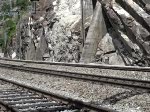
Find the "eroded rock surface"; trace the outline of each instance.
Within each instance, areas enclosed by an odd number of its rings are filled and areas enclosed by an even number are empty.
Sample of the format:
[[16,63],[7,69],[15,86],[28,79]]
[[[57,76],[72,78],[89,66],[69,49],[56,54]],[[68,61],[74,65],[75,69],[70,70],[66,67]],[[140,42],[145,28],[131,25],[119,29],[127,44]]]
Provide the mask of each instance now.
[[[149,56],[150,58],[150,45],[149,41],[150,35],[150,25],[149,4],[149,0],[98,0],[95,10],[93,8],[91,0],[84,0],[84,24],[86,39],[83,46],[83,40],[81,34],[81,9],[79,0],[66,0],[68,1],[60,0],[40,0],[37,5],[37,9],[36,14],[25,14],[20,20],[17,27],[17,32],[15,41],[16,43],[15,47],[11,46],[9,50],[11,52],[8,54],[16,54],[16,58],[31,60],[45,60],[53,62],[76,62],[91,63],[113,64],[122,65],[145,66],[150,66]],[[96,14],[96,10],[99,4],[102,10]],[[94,19],[98,14],[100,15],[99,19]],[[101,21],[103,16],[104,21]],[[104,31],[99,31],[102,29]]]
[[[81,22],[80,5],[80,1],[76,0],[71,0],[67,1],[61,0],[55,0],[51,1],[47,0],[40,0],[38,4],[37,10],[36,14],[32,14],[32,16],[27,18],[25,23],[24,21],[21,27],[23,33],[21,35],[21,36],[26,38],[22,38],[22,46],[21,46],[23,49],[22,53],[22,57],[23,59],[34,60],[45,60],[55,62],[53,61],[60,62],[79,62],[81,52],[82,48],[81,48],[83,43],[82,40],[80,32],[81,32],[80,24]],[[91,16],[93,8],[91,4],[91,0],[87,1],[86,0],[86,5],[89,12],[87,13],[85,21],[85,28],[89,27],[91,19]],[[18,49],[18,55],[20,54],[19,51],[19,46]],[[89,7],[87,3],[91,5]]]
[[[108,29],[108,33],[110,34],[113,41],[113,44],[115,47],[116,52],[106,52],[109,54],[113,57],[114,53],[118,53],[121,58],[122,58],[120,62],[121,64],[122,62],[126,65],[128,65],[149,66],[150,45],[149,41],[150,33],[149,28],[150,20],[150,16],[147,11],[144,7],[149,4],[147,1],[141,0],[142,1],[136,0],[110,0],[106,1],[104,0],[100,1],[104,10],[105,15],[106,14],[105,18],[107,23],[110,22],[108,23],[112,26],[107,27]],[[110,62],[109,56],[105,56],[106,59],[102,60],[105,53],[103,52],[100,53],[99,49],[102,48],[101,51],[106,51],[101,47],[99,48],[98,49],[98,54],[97,52],[96,55],[96,60],[100,63],[114,64],[118,61],[111,63]],[[107,46],[111,46],[107,43],[106,41]],[[103,43],[103,40],[100,41]],[[106,62],[103,60],[107,60]]]

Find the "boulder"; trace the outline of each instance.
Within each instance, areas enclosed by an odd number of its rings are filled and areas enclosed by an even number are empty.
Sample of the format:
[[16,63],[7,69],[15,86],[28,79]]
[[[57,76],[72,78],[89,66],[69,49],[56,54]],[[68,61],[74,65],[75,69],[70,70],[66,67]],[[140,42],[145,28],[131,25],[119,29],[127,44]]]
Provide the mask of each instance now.
[[103,50],[103,53],[112,52],[110,51],[115,51],[116,50],[114,44],[112,40],[112,38],[108,32],[102,39],[99,44],[98,46],[99,50],[100,48],[102,52]]

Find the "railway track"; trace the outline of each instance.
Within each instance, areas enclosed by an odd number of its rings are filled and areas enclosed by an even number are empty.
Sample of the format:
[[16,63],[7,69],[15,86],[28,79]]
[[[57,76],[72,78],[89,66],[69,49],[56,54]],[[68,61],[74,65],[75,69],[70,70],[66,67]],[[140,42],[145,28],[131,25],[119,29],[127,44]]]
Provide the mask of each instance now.
[[95,64],[91,64],[75,63],[70,63],[54,62],[38,61],[28,60],[24,60],[12,59],[4,58],[0,58],[0,60],[8,61],[13,62],[21,62],[26,63],[37,64],[52,65],[66,66],[70,67],[69,66],[73,67],[77,67],[90,68],[106,69],[116,70],[131,71],[135,71],[146,72],[150,72],[150,67],[146,67],[132,66],[128,66],[112,65],[107,65]]
[[117,85],[117,86],[133,88],[138,89],[150,90],[150,81],[144,80],[133,79],[127,78],[122,78],[110,76],[104,76],[89,74],[77,73],[73,72],[69,72],[53,70],[40,68],[30,67],[25,66],[21,66],[9,64],[0,63],[0,67],[2,67],[11,69],[15,70],[14,69],[23,71],[43,74],[51,75],[61,77],[76,79],[81,80],[93,82],[109,84],[113,85]]
[[17,86],[19,88],[15,89],[4,89],[0,88],[0,105],[4,106],[3,107],[3,111],[1,107],[0,112],[89,112],[93,111],[98,112],[117,112],[115,111],[110,109],[92,105],[88,103],[84,103],[84,102],[72,99],[45,91],[35,88],[18,83],[14,81],[12,81],[2,78],[0,78],[0,81],[2,81],[9,84],[13,84],[13,86]]

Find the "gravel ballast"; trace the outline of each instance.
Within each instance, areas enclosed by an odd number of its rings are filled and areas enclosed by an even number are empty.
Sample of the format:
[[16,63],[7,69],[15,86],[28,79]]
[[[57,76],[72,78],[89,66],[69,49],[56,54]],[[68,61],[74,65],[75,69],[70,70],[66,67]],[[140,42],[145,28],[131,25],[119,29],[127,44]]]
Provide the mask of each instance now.
[[0,60],[0,63],[11,64],[30,67],[42,68],[54,70],[64,71],[73,72],[80,73],[91,74],[96,75],[111,76],[118,77],[129,78],[133,79],[146,80],[150,81],[150,72],[146,72],[134,71],[130,71],[116,70],[104,69],[96,68],[92,68],[76,67],[68,66],[56,65],[40,64],[28,63],[24,62],[20,62],[8,61]]
[[[140,90],[140,94],[134,94],[130,96],[130,95],[128,97],[128,93],[130,93],[129,94],[135,91],[130,89],[113,86],[105,84],[94,83],[82,81],[71,79],[59,77],[52,76],[46,75],[36,74],[24,72],[17,71],[0,68],[1,73],[0,74],[1,77],[6,78],[10,80],[16,81],[27,85],[35,87],[58,94],[66,96],[87,102],[91,102],[95,104],[101,105],[115,109],[119,110],[121,112],[130,112],[129,110],[133,110],[132,112],[150,112],[148,111],[143,111],[145,107],[146,108],[149,107],[147,110],[149,110],[150,108],[150,106],[144,105],[140,105],[128,106],[128,102],[129,104],[131,99],[138,104],[140,102],[137,100],[132,98],[136,96],[141,96],[141,97],[140,101],[144,101],[148,103],[145,104],[150,104],[148,99],[150,99],[150,95],[141,91]],[[115,96],[120,94],[122,93],[127,93],[127,94],[124,95],[127,96],[127,98],[119,99],[119,101],[114,103],[115,104],[109,104],[109,100],[106,104],[105,102],[108,98],[108,100],[111,99],[112,96]],[[147,99],[146,100],[143,94],[145,94],[147,95]],[[130,99],[128,100],[126,102],[126,99]],[[124,103],[119,103],[122,102]],[[138,109],[139,111],[136,110]],[[143,99],[142,97],[143,95]]]
[[12,89],[16,89],[16,87],[11,84],[9,84],[3,81],[0,81],[0,92],[1,90]]

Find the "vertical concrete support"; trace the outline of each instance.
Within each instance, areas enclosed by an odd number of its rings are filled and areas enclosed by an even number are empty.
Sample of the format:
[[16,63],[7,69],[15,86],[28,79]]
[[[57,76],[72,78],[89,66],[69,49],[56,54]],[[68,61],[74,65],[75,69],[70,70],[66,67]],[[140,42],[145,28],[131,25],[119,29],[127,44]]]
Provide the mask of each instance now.
[[86,39],[82,53],[81,57],[80,62],[85,63],[89,63],[94,61],[95,56],[97,49],[98,45],[100,41],[106,33],[107,32],[103,16],[101,4],[98,1],[97,4],[96,8],[94,12],[93,18],[91,22],[91,23]]

